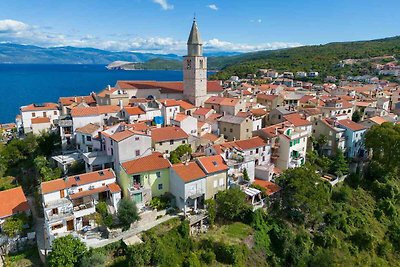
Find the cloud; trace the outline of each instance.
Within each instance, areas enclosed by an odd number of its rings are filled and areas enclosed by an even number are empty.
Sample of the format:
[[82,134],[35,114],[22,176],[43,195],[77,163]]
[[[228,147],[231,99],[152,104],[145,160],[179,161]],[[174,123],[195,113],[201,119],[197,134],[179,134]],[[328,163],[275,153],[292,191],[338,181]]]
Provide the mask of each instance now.
[[262,23],[262,19],[258,18],[260,19],[253,20],[255,19],[250,20],[250,22],[255,23],[255,22],[258,23]]
[[302,45],[299,43],[274,42],[268,43],[258,44],[252,45],[254,44],[244,44],[234,43],[226,41],[222,41],[215,38],[208,41],[204,44],[204,49],[207,49],[209,51],[225,51],[246,52],[250,52],[264,50],[272,50],[286,48],[297,47]]
[[216,11],[218,10],[218,8],[215,4],[211,4],[207,6],[209,8]]
[[155,3],[160,5],[163,10],[170,10],[174,8],[174,6],[170,4],[169,4],[167,0],[151,0]]
[[8,19],[4,20],[1,20],[0,23],[0,33],[16,33],[27,30],[31,27],[30,26],[22,22],[14,20]]
[[[186,53],[186,40],[177,40],[170,37],[139,37],[128,34],[115,34],[109,37],[112,39],[106,39],[93,35],[83,35],[78,32],[71,34],[65,34],[53,32],[44,27],[40,27],[29,25],[19,21],[11,20],[0,20],[0,42],[5,42],[21,44],[34,45],[45,47],[74,46],[75,47],[90,47],[112,51],[123,51],[142,52],[159,53],[163,54],[172,53],[182,55]],[[219,52],[223,51],[230,52],[247,52],[285,48],[300,46],[302,44],[296,43],[277,42],[258,44],[252,44],[236,43],[220,40],[216,38],[204,42],[204,48],[206,52]]]

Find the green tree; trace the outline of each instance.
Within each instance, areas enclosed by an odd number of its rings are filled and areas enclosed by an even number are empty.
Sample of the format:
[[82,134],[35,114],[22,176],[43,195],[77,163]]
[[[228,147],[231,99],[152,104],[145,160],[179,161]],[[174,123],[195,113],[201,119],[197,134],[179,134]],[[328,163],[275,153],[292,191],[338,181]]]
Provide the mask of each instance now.
[[80,267],[97,267],[106,266],[105,264],[106,260],[106,256],[102,253],[99,251],[93,250],[89,250],[89,251],[85,253],[81,260]]
[[15,215],[7,218],[3,224],[2,226],[2,230],[7,236],[12,237],[22,232],[23,230],[24,225],[27,223],[27,218],[25,214],[21,214],[19,215]]
[[304,166],[297,168],[285,170],[277,180],[278,184],[286,191],[282,196],[282,210],[287,217],[298,222],[310,223],[321,220],[324,212],[328,208],[330,197],[330,190],[328,185],[322,180],[313,167],[308,164],[304,165]]
[[339,149],[338,149],[333,159],[331,170],[335,175],[340,176],[347,174],[349,171],[349,166],[342,151]]
[[58,178],[60,178],[62,173],[61,169],[57,168],[52,168],[49,166],[50,164],[47,159],[43,156],[37,156],[34,160],[35,169],[36,169],[40,179],[40,181],[49,181]]
[[136,205],[132,200],[127,199],[123,198],[125,199],[121,199],[120,204],[119,202],[118,214],[117,214],[119,221],[122,226],[124,231],[129,229],[132,223],[140,219],[139,218],[139,217]]
[[191,156],[189,155],[192,153],[192,149],[190,145],[179,145],[175,150],[170,153],[170,160],[172,164],[179,163],[181,162],[181,158],[185,155]]
[[210,200],[206,200],[205,202],[207,210],[208,220],[211,226],[214,225],[216,217],[216,201],[213,199],[208,199]]
[[74,237],[71,235],[66,235],[68,236],[61,237],[54,240],[52,244],[52,250],[48,257],[48,263],[50,267],[68,267],[79,266],[80,262],[86,251],[86,247],[84,243],[82,243],[79,239]]
[[244,181],[250,181],[250,179],[246,168],[244,168],[243,173],[243,177]]
[[352,120],[353,121],[358,123],[359,121],[360,123],[360,121],[362,117],[362,113],[358,110],[357,109],[354,113],[353,111]]
[[246,197],[245,193],[238,188],[232,188],[227,190],[218,192],[216,197],[217,215],[221,218],[231,221],[236,220],[243,220],[246,213],[250,209],[251,209],[250,205],[246,201]]

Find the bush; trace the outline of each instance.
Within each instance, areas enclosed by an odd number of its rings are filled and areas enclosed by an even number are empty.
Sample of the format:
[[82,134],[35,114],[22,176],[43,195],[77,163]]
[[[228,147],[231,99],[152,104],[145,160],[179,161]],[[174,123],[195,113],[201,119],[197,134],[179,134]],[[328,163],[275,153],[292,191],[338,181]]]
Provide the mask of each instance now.
[[208,199],[210,200],[206,200],[205,202],[207,210],[208,220],[211,226],[215,223],[216,215],[216,203],[214,199]]
[[215,262],[216,258],[216,257],[215,253],[211,250],[205,250],[207,251],[202,251],[200,255],[201,261],[207,265],[211,265]]
[[227,190],[218,192],[216,199],[217,215],[222,218],[230,221],[237,220],[242,220],[244,216],[247,212],[249,208],[251,209],[249,205],[246,201],[246,197],[245,193],[238,188],[232,188]]
[[160,210],[166,209],[171,206],[171,199],[169,195],[166,194],[158,197],[153,197],[151,201],[150,202],[150,206],[155,209]]
[[215,249],[214,249],[217,261],[218,261],[225,264],[238,265],[243,265],[247,251],[245,246],[243,245],[232,245],[226,244],[222,242],[218,242],[216,243],[215,244]]
[[186,257],[182,265],[184,267],[200,267],[201,265],[200,261],[195,253],[191,252],[188,257]]
[[132,200],[126,199],[122,199],[119,204],[118,214],[118,218],[120,223],[122,226],[124,231],[129,229],[132,223],[138,220],[139,220],[140,217],[139,217],[136,205]]
[[100,216],[100,219],[99,224],[103,225],[101,226],[111,227],[113,224],[113,219],[112,215],[108,213],[107,206],[107,205],[103,200],[96,205],[96,210]]
[[66,235],[68,236],[61,237],[54,240],[52,244],[52,250],[48,257],[48,263],[50,267],[69,267],[78,266],[80,262],[86,251],[86,245],[76,238],[71,235]]
[[28,219],[26,215],[27,214],[18,214],[20,215],[15,215],[10,217],[6,219],[2,226],[2,230],[7,236],[12,237],[22,232],[23,230],[24,225],[27,223]]
[[98,251],[94,250],[91,250],[86,253],[85,254],[82,258],[80,266],[83,267],[94,267],[105,266],[106,256],[102,253]]

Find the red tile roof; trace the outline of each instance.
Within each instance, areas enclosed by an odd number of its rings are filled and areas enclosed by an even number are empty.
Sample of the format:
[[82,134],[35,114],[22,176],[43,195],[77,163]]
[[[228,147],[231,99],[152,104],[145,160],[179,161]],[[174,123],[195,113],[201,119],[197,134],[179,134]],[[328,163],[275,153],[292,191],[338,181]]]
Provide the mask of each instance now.
[[203,178],[207,175],[206,174],[200,167],[196,162],[190,162],[186,164],[183,163],[177,164],[172,165],[172,169],[175,171],[179,178],[181,178],[185,183],[193,181],[198,179]]
[[205,104],[215,104],[225,106],[234,106],[241,101],[239,100],[241,99],[234,98],[230,98],[215,96],[213,96],[211,97],[205,101]]
[[91,195],[96,194],[103,192],[109,191],[109,188],[106,186],[101,186],[96,188],[82,191],[71,194],[69,196],[70,199],[76,199]]
[[158,99],[159,102],[166,107],[179,106],[180,106],[180,104],[177,100],[173,99]]
[[176,127],[172,126],[173,127],[168,127],[156,128],[152,129],[151,133],[152,139],[155,142],[160,142],[169,140],[173,140],[184,139],[188,138],[188,134],[181,129],[180,127]]
[[262,116],[267,114],[266,110],[261,108],[256,108],[258,109],[251,109],[250,112],[255,116]]
[[216,155],[214,156],[210,156],[202,157],[197,159],[200,164],[206,172],[207,174],[212,173],[224,171],[228,170],[229,167],[228,167],[224,161],[224,160],[221,155]]
[[261,138],[257,136],[258,137],[253,137],[249,139],[245,140],[241,140],[235,141],[234,142],[236,145],[237,146],[243,150],[253,149],[259,147],[265,146],[266,144],[266,142]]
[[22,189],[22,187],[19,187],[15,188],[3,191],[0,192],[0,218],[3,218],[8,217],[17,213],[22,212],[29,210],[29,206],[26,198]]
[[[170,82],[150,81],[118,81],[116,86],[122,89],[160,89],[161,93],[183,93],[183,81]],[[223,91],[220,81],[207,81],[207,92],[219,92]]]
[[193,115],[204,116],[209,113],[209,112],[213,110],[214,109],[204,108],[198,108],[197,110],[193,112]]
[[177,113],[173,119],[174,120],[180,122],[184,120],[188,117],[190,116],[180,113],[178,113],[178,115]]
[[291,114],[283,116],[284,118],[295,126],[298,127],[310,125],[313,124],[309,121],[304,119],[301,115],[297,113],[292,113],[294,114]]
[[78,132],[86,134],[90,134],[94,133],[99,130],[100,130],[100,126],[96,124],[90,123],[80,128],[76,129],[76,132]]
[[110,169],[105,169],[99,171],[81,174],[68,177],[65,179],[62,178],[46,182],[41,183],[42,194],[50,193],[75,186],[82,185],[104,180],[115,178],[114,170]]
[[377,116],[369,118],[369,120],[375,123],[380,125],[384,123],[384,122],[388,122],[387,120],[379,116]]
[[97,116],[101,114],[116,113],[120,111],[120,107],[118,106],[106,105],[106,106],[86,107],[76,107],[71,110],[71,115],[74,117]]
[[138,122],[138,123],[131,124],[127,124],[127,126],[131,129],[135,131],[140,131],[145,132],[145,131],[150,129],[150,128],[146,123],[142,122]]
[[257,94],[257,97],[255,98],[260,99],[271,101],[277,98],[279,96],[277,95],[271,95],[261,94]]
[[168,168],[171,166],[169,161],[168,160],[164,158],[162,154],[158,152],[153,152],[151,155],[143,157],[133,160],[125,162],[121,164],[122,166],[128,174],[135,174],[145,172],[153,171]]
[[21,111],[25,112],[28,111],[34,111],[51,110],[58,110],[58,105],[55,103],[45,103],[41,104],[32,104],[25,106],[21,107]]
[[280,186],[272,182],[255,178],[254,183],[255,184],[261,186],[266,189],[266,193],[268,196],[272,195],[277,192],[281,190]]
[[183,110],[193,109],[197,108],[195,106],[190,103],[183,100],[178,100],[178,102],[180,106]]
[[353,120],[346,119],[345,120],[341,120],[337,121],[339,124],[353,131],[358,131],[366,129],[366,127],[362,125],[352,121]]
[[201,138],[204,139],[208,140],[212,142],[216,142],[214,141],[218,140],[219,137],[215,135],[210,133],[207,133],[203,135],[202,134]]
[[135,115],[139,115],[146,114],[145,111],[144,111],[139,107],[138,106],[132,107],[126,106],[128,107],[124,107],[124,111],[130,115],[132,116]]
[[35,117],[37,118],[32,118],[31,121],[32,124],[50,123],[50,118],[46,117]]
[[108,187],[110,192],[112,193],[116,193],[121,192],[121,190],[120,186],[116,183],[111,183],[113,184],[108,184],[107,187]]
[[117,132],[115,133],[110,136],[110,138],[117,142],[119,142],[128,138],[135,135],[135,132],[128,130],[123,130],[125,131]]
[[88,104],[89,105],[96,104],[96,100],[93,95],[88,95],[90,96],[84,96],[66,97],[60,97],[59,99],[59,103],[60,103],[64,106],[68,106],[74,103],[79,103],[77,104],[84,102]]

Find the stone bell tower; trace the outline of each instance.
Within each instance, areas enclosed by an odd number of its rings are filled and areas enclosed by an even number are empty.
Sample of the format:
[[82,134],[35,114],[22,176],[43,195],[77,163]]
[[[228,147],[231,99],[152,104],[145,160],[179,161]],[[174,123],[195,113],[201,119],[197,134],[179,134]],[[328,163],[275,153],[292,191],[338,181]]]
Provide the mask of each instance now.
[[203,50],[202,43],[196,21],[196,19],[194,19],[188,41],[187,42],[187,47],[188,51],[187,56],[184,56],[183,63],[183,69],[184,79],[183,77],[184,89],[183,91],[184,95],[184,99],[186,99],[196,106],[202,106],[207,99],[207,58],[203,56]]

